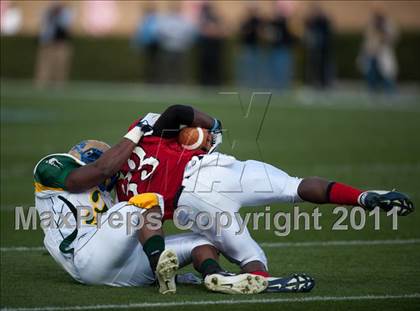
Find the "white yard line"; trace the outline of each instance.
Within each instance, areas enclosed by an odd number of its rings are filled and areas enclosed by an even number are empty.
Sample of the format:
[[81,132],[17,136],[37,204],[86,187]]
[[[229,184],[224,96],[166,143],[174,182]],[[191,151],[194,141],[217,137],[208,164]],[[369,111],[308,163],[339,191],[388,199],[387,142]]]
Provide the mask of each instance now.
[[292,302],[296,303],[313,302],[321,302],[330,301],[334,302],[341,301],[377,300],[385,300],[420,299],[420,293],[412,293],[414,294],[400,295],[374,295],[352,296],[319,296],[296,298],[277,298],[255,299],[222,300],[194,301],[166,302],[147,303],[115,304],[91,305],[79,305],[63,307],[57,306],[49,306],[29,308],[3,308],[2,311],[56,311],[79,310],[92,310],[115,309],[130,309],[153,308],[161,308],[195,306],[218,305],[256,304],[283,303],[288,303]]
[[38,251],[42,251],[47,250],[43,247],[1,247],[0,250],[2,252],[27,252]]
[[297,242],[282,242],[274,243],[266,242],[260,243],[260,247],[270,248],[293,247],[308,247],[319,246],[323,247],[332,246],[351,246],[356,245],[354,246],[373,245],[388,245],[411,244],[420,244],[420,239],[394,239],[390,240],[347,240],[325,241],[319,241]]
[[[319,241],[297,242],[279,242],[275,243],[265,242],[260,243],[260,246],[266,248],[272,248],[295,247],[311,247],[315,246],[319,247],[338,246],[361,246],[368,245],[366,246],[377,245],[397,245],[416,244],[420,244],[420,239],[393,239],[391,240],[347,240],[325,241]],[[0,250],[2,252],[27,252],[42,251],[47,250],[43,247],[20,247],[1,247]]]

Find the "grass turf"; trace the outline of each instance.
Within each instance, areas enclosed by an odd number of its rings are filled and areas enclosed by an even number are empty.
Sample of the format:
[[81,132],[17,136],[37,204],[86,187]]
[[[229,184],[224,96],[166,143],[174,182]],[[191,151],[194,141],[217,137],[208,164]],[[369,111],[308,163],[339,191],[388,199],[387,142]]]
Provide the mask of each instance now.
[[[167,105],[174,103],[194,104],[198,108],[220,118],[227,132],[222,150],[239,158],[264,160],[296,176],[318,175],[356,185],[362,188],[385,189],[397,188],[409,194],[415,202],[419,202],[420,156],[420,113],[419,96],[389,99],[353,94],[340,94],[330,95],[299,92],[273,96],[267,107],[268,96],[264,94],[256,95],[250,102],[250,94],[241,93],[242,107],[236,95],[219,93],[212,90],[158,88],[130,85],[75,84],[61,90],[38,91],[21,82],[1,81],[1,247],[42,246],[42,231],[14,231],[14,206],[30,207],[33,203],[32,170],[37,161],[46,154],[66,151],[75,143],[86,138],[101,139],[115,144],[124,133],[127,127],[136,117],[151,111],[161,112]],[[317,285],[313,292],[303,295],[278,295],[268,294],[251,297],[235,297],[207,293],[202,287],[180,286],[177,295],[169,297],[159,296],[154,288],[126,288],[92,287],[77,284],[58,267],[49,255],[41,251],[22,252],[1,251],[1,307],[30,307],[141,303],[148,302],[219,300],[255,298],[261,299],[330,296],[397,295],[420,293],[420,244],[395,245],[265,248],[272,275],[282,275],[303,271],[315,277]],[[260,242],[397,239],[420,238],[418,212],[398,220],[398,230],[392,230],[390,217],[381,214],[380,230],[373,230],[373,218],[369,217],[363,230],[331,231],[332,225],[337,218],[331,211],[331,206],[322,206],[321,230],[292,230],[287,237],[277,237],[273,231],[253,231],[252,235]],[[315,310],[328,309],[417,309],[420,305],[420,299],[411,299],[282,303],[229,305],[232,310],[276,309],[282,307],[292,310],[307,308]],[[271,211],[292,211],[292,205],[271,205]],[[171,224],[166,224],[166,232],[173,233],[177,231]],[[303,204],[301,209],[312,210],[315,205]],[[205,306],[208,310],[221,309],[220,305]],[[237,268],[223,260],[224,265],[233,270]],[[182,306],[189,309],[204,308],[199,306]]]

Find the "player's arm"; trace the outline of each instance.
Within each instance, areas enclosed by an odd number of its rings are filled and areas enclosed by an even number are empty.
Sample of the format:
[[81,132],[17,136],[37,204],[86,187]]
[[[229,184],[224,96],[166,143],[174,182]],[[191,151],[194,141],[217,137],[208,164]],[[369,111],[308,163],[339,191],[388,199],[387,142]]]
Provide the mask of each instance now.
[[120,142],[105,152],[103,154],[99,159],[92,163],[78,168],[72,171],[65,180],[65,189],[70,192],[82,192],[100,184],[117,173],[123,165],[129,158],[136,145],[133,141],[123,138]]
[[211,130],[221,130],[221,125],[220,121],[212,117],[207,114],[196,109],[190,106],[184,105],[172,105],[167,108],[161,115],[154,125],[154,135],[163,137],[167,138],[174,137],[178,134],[181,126],[196,127],[200,127],[205,128]]
[[82,192],[100,184],[117,173],[126,161],[130,158],[131,154],[143,135],[148,131],[151,131],[151,126],[144,124],[140,120],[139,124],[130,130],[119,143],[109,149],[98,159],[94,162],[76,169],[69,174],[65,180],[65,189],[70,192]]

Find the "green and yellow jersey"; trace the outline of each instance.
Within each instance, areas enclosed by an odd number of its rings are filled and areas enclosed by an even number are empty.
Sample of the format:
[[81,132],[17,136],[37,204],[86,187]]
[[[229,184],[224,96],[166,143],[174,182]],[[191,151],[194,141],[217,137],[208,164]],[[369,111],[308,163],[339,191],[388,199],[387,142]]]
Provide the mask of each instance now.
[[[69,154],[51,154],[41,159],[34,168],[35,206],[40,216],[41,223],[45,234],[44,244],[54,258],[65,266],[67,261],[72,260],[73,250],[80,237],[85,237],[96,232],[97,214],[106,212],[113,204],[112,198],[110,194],[106,192],[102,192],[97,186],[83,193],[71,193],[66,190],[65,182],[70,173],[84,165],[81,161]],[[78,223],[76,217],[78,213],[86,218]],[[71,267],[65,269],[72,274]]]
[[84,165],[81,161],[68,154],[53,154],[45,157],[39,161],[34,170],[34,179],[35,189],[36,193],[47,191],[64,191],[65,187],[65,181],[67,177],[73,170],[78,168]]

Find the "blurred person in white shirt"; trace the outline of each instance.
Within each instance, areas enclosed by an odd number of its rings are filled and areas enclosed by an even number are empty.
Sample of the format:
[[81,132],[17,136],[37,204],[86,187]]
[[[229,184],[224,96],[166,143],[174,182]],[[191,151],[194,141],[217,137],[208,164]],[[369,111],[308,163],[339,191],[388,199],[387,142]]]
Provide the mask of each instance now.
[[1,22],[0,24],[1,34],[9,36],[16,35],[20,31],[22,24],[22,13],[20,8],[13,2],[5,1],[1,1]]
[[169,10],[158,17],[157,26],[157,34],[159,45],[161,49],[160,54],[160,68],[162,82],[169,83],[185,82],[187,71],[187,67],[186,56],[194,41],[197,32],[197,28],[183,14],[181,10],[181,4],[177,1],[169,2]]
[[364,40],[358,60],[360,66],[368,84],[369,89],[373,91],[383,90],[391,93],[395,91],[395,83],[398,71],[398,65],[395,53],[395,45],[397,38],[397,29],[390,19],[380,7],[375,7],[372,13],[371,17],[364,34]]

